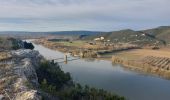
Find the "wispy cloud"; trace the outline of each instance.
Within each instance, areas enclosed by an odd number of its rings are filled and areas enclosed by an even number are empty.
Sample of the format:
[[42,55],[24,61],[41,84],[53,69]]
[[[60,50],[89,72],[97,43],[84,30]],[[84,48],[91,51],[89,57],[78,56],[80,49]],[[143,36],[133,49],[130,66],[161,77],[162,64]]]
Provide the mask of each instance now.
[[170,1],[168,0],[0,0],[0,30],[20,30],[37,31],[41,31],[76,30],[101,30],[108,31],[120,29],[124,28],[128,28],[139,29],[153,27],[161,25],[170,25],[170,5],[169,7]]

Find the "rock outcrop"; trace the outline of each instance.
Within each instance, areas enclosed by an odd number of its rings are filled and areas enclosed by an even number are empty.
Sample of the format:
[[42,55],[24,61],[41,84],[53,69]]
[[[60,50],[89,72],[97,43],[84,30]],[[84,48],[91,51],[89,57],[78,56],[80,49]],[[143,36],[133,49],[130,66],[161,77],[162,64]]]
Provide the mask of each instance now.
[[13,57],[9,59],[6,59],[6,64],[2,63],[0,63],[0,100],[41,100],[42,98],[36,89],[38,86],[38,80],[36,72],[36,68],[37,68],[39,63],[42,59],[42,57],[39,53],[38,51],[21,49],[22,50],[12,51],[11,51],[10,55]]

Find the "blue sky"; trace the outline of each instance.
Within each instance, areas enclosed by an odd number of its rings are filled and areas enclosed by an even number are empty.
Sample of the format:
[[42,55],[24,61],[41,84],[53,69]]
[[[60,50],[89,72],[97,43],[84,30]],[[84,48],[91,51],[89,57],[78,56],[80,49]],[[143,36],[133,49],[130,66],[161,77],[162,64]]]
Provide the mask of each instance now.
[[145,29],[160,26],[165,26],[170,25],[170,0],[0,0],[0,31],[58,31],[81,30],[104,31],[110,31],[115,30],[126,29],[130,28],[136,30]]

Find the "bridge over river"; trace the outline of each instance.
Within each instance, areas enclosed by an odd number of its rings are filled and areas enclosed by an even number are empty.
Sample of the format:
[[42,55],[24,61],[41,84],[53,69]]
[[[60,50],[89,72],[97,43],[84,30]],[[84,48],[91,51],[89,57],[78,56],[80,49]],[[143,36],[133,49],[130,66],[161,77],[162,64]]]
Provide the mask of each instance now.
[[60,58],[50,59],[50,60],[55,63],[55,62],[59,63],[63,63],[67,64],[68,62],[81,59],[80,57],[73,57],[69,56],[68,52],[67,54],[63,55],[65,56]]

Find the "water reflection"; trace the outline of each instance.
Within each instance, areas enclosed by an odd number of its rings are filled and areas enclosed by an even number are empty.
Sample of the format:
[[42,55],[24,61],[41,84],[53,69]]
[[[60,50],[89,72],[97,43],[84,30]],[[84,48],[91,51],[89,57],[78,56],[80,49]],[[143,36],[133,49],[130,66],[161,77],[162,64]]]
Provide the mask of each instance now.
[[85,58],[84,60],[88,62],[93,62],[97,60],[93,58],[92,58]]

